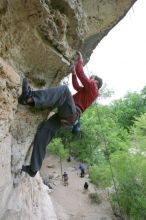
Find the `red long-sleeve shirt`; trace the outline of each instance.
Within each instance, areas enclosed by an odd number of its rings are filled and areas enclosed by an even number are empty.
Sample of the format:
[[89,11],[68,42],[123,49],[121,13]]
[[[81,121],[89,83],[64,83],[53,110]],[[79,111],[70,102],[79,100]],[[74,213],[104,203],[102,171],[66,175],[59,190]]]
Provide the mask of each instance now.
[[[76,105],[79,106],[82,111],[82,112],[90,106],[95,100],[99,95],[99,91],[98,90],[97,85],[94,81],[89,79],[85,74],[83,68],[83,61],[80,59],[77,64],[76,67],[76,75],[74,72],[72,75],[72,82],[74,89],[78,92],[72,96]],[[77,80],[77,76],[81,82],[83,86],[80,86]]]

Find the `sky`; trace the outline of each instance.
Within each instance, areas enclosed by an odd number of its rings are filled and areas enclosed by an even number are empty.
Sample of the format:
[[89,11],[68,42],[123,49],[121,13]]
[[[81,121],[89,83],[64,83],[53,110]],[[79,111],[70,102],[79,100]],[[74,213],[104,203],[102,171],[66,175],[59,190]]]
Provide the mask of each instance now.
[[107,85],[108,88],[114,90],[115,94],[112,99],[118,99],[126,95],[128,91],[136,91],[138,92],[143,89],[144,86],[146,86],[146,0],[138,0],[123,19],[103,38],[94,51],[87,65],[85,68],[85,72],[91,73],[100,76]]

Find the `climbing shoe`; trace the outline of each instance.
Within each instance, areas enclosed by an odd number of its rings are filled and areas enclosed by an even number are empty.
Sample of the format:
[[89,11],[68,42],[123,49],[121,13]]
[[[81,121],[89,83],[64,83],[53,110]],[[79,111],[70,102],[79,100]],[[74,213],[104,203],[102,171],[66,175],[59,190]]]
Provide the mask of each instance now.
[[31,97],[31,89],[26,78],[24,78],[22,84],[22,93],[18,98],[18,103],[23,105],[27,105],[27,100],[29,97],[30,95]]
[[25,166],[23,165],[21,170],[21,174],[23,172],[25,172],[31,176],[32,177],[34,177],[37,173],[37,171],[33,171],[31,170],[31,166],[29,165]]

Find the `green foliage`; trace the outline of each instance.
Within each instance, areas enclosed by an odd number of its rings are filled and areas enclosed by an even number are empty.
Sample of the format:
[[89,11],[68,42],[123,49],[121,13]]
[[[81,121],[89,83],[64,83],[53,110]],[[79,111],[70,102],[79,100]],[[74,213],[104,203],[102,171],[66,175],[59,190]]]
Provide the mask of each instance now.
[[110,154],[114,152],[119,150],[122,151],[127,149],[129,145],[129,136],[127,132],[116,123],[115,114],[114,112],[113,114],[112,108],[105,106],[99,105],[95,107],[96,120],[95,117],[94,117],[92,125],[93,129],[95,128],[94,126],[95,122],[98,126],[98,139],[100,146],[100,150],[101,148],[104,153],[105,154]]
[[62,145],[62,140],[59,138],[54,138],[52,142],[49,144],[48,148],[51,153],[56,155],[60,157],[61,159],[65,159],[68,158],[69,154],[67,149],[65,149],[63,143]]
[[95,165],[90,167],[89,170],[89,176],[92,183],[99,187],[102,187],[103,188],[111,185],[112,183],[112,178],[110,168],[108,163],[105,163],[101,164],[98,166]]
[[144,105],[146,104],[146,85],[141,91],[141,95],[143,99]]
[[142,117],[136,118],[135,124],[134,122],[134,125],[131,130],[132,138],[135,149],[145,152],[146,144],[146,113],[142,115],[140,116]]
[[135,118],[139,116],[146,111],[146,105],[145,97],[143,94],[144,93],[145,89],[141,94],[135,93],[137,92],[130,93],[130,92],[123,98],[114,102],[113,105],[113,110],[115,113],[117,118],[117,122],[121,125],[120,126],[129,130],[132,125],[134,124]]
[[[127,153],[115,153],[112,157],[112,166],[114,169],[114,175],[117,183],[118,189],[118,198],[121,209],[130,217],[135,220],[143,220],[146,215],[146,161],[144,157]],[[113,201],[117,201],[117,196],[113,196]]]
[[89,164],[99,164],[112,153],[116,151],[126,151],[130,145],[129,141],[129,136],[126,130],[125,130],[116,123],[115,115],[111,107],[104,106],[95,104],[96,105],[92,105],[88,110],[87,109],[81,118],[81,135],[75,135],[71,134],[70,129],[63,129],[59,132],[58,137],[61,137],[63,143],[65,147],[69,149],[70,152],[74,153],[74,156],[80,160]]
[[[143,220],[146,215],[146,161],[142,154],[142,152],[144,156],[146,143],[146,113],[144,113],[146,110],[146,86],[141,92],[141,94],[135,93],[129,93],[122,99],[115,102],[110,106],[104,106],[95,104],[85,111],[81,118],[81,133],[78,135],[73,135],[70,128],[60,130],[56,139],[48,145],[50,150],[58,155],[62,158],[68,158],[68,152],[80,160],[90,165],[89,171],[89,175],[92,183],[99,187],[113,186],[112,174],[118,190],[118,199],[116,194],[113,194],[113,202],[117,202],[117,198],[123,212],[127,214],[132,220]],[[135,154],[129,153],[131,149],[130,148],[134,149]],[[110,158],[113,173],[111,172],[111,168],[109,162]]]

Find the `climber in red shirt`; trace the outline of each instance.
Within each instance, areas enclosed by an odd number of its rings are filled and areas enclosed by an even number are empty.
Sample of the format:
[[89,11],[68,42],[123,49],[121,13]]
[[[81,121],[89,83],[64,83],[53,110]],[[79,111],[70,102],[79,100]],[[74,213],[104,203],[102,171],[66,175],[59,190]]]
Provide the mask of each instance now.
[[[80,126],[79,122],[80,114],[86,110],[95,100],[99,94],[99,90],[102,85],[102,79],[94,75],[90,77],[90,79],[86,76],[83,70],[83,61],[82,56],[80,52],[78,52],[77,64],[72,73],[72,80],[73,86],[77,93],[72,96],[71,93],[66,85],[50,88],[43,90],[32,91],[28,83],[26,78],[23,79],[22,90],[22,94],[19,96],[18,101],[20,104],[33,106],[37,108],[46,108],[51,110],[57,107],[58,112],[52,116],[39,127],[35,136],[33,149],[31,159],[31,164],[27,166],[22,165],[22,171],[28,173],[31,177],[35,176],[38,170],[40,170],[44,157],[45,157],[46,147],[50,142],[56,133],[61,127],[61,126],[66,125],[73,126],[72,132],[75,133],[80,130]],[[78,78],[83,85],[79,85],[77,78]]]
[[[90,80],[85,74],[83,68],[83,61],[81,53],[77,53],[79,54],[77,63],[75,68],[72,74],[72,83],[74,88],[77,92],[73,97],[75,104],[80,108],[82,112],[92,104],[98,96],[99,94],[99,89],[102,85],[102,81],[99,77],[91,75]],[[80,86],[77,80],[77,78],[79,79],[82,84],[82,86]]]

